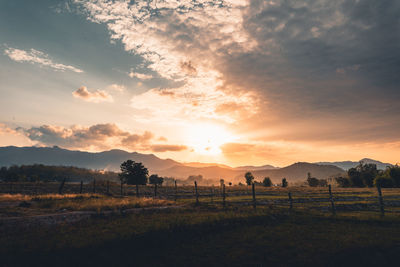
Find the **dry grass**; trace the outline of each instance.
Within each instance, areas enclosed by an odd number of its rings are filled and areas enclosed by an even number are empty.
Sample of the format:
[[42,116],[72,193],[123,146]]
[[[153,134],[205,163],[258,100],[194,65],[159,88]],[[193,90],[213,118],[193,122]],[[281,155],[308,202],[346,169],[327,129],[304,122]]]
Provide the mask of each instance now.
[[97,211],[99,212],[103,210],[115,210],[133,208],[149,207],[160,206],[172,205],[174,203],[172,201],[157,199],[148,198],[126,197],[122,198],[104,197],[99,197],[81,198],[78,197],[74,198],[52,199],[46,199],[46,198],[39,200],[35,200],[37,207],[42,208],[58,210],[66,210],[81,211],[86,210]]
[[30,201],[34,200],[55,199],[65,199],[80,198],[80,199],[84,198],[99,197],[97,198],[103,197],[105,197],[99,194],[61,194],[63,195],[57,194],[51,194],[35,195],[15,194],[0,194],[0,202],[5,201]]
[[[8,203],[23,202],[28,204],[28,208],[23,209],[25,212],[37,210],[43,210],[45,213],[63,210],[68,211],[96,211],[100,212],[104,210],[114,210],[134,208],[149,207],[172,205],[174,202],[162,199],[144,198],[139,198],[131,196],[127,197],[113,197],[97,194],[65,194],[61,195],[57,194],[37,195],[7,194],[0,194],[0,203],[3,202],[7,208]],[[19,209],[13,204],[14,208]]]

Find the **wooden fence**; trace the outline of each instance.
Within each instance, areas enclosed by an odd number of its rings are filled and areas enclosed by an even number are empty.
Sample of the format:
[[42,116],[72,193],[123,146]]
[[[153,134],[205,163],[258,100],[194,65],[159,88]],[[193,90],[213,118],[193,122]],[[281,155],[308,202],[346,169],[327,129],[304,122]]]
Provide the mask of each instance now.
[[[174,186],[158,186],[154,185],[140,186],[139,191],[139,196],[166,199],[181,202],[185,201],[189,202],[193,201],[196,205],[207,204],[220,205],[224,207],[231,206],[252,206],[255,210],[258,206],[281,207],[286,207],[290,210],[301,209],[319,210],[325,212],[330,212],[334,217],[338,212],[357,211],[379,212],[383,216],[387,213],[400,213],[400,189],[362,188],[354,188],[320,187],[316,188],[304,187],[290,187],[286,188],[276,187],[249,186],[228,186],[224,184],[219,187],[209,186],[199,186],[195,181],[193,186],[178,186],[175,182]],[[69,183],[64,180],[60,183],[30,182],[20,183],[0,182],[0,194],[25,194],[30,195],[53,194],[77,194],[92,193],[114,196],[136,196],[135,186],[129,185],[123,185],[108,181],[93,181],[89,183]]]

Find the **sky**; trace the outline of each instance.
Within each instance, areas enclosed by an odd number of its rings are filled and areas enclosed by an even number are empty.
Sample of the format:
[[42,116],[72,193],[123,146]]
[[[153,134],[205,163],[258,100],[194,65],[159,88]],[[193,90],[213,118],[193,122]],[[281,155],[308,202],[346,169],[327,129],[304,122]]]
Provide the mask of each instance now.
[[95,152],[114,149],[147,153],[184,162],[216,162],[233,166],[269,164],[283,166],[296,162],[358,160],[367,157],[395,164],[400,160],[400,2],[395,0],[309,0],[253,1],[241,0],[211,1],[196,0],[139,1],[81,0],[1,0],[0,9],[0,146],[59,146],[63,148]]

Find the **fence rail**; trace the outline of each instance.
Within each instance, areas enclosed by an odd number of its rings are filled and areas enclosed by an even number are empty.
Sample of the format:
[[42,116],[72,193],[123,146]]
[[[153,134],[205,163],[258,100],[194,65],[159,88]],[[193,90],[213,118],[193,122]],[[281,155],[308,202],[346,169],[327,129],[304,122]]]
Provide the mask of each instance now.
[[[175,184],[171,186],[156,186],[152,185],[140,186],[140,196],[143,197],[164,199],[181,202],[193,202],[197,204],[210,204],[224,206],[254,206],[285,207],[290,210],[301,209],[317,210],[334,214],[351,211],[370,212],[378,212],[383,216],[387,213],[393,213],[400,214],[400,188],[351,188],[323,187],[314,188],[306,187],[293,187],[283,188],[279,187],[245,186],[227,186],[223,185],[219,187],[194,185],[190,186],[179,186]],[[89,183],[78,182],[74,183],[63,181],[61,183],[49,182],[0,182],[0,194],[15,194],[36,195],[61,193],[66,194],[76,194],[93,193],[114,196],[136,196],[136,187],[131,185],[121,185],[115,182],[103,181],[93,181]]]

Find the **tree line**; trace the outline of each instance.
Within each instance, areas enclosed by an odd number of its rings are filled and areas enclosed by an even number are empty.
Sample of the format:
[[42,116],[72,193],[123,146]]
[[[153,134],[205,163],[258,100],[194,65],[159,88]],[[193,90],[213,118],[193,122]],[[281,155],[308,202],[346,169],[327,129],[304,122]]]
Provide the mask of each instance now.
[[378,170],[376,164],[364,164],[363,162],[359,162],[361,163],[357,166],[348,170],[347,176],[342,176],[334,178],[340,187],[371,187],[376,186],[389,188],[394,187],[400,187],[400,165],[389,166],[384,170]]
[[41,164],[35,164],[31,165],[27,165],[4,167],[0,167],[0,180],[6,182],[57,182],[62,181],[65,179],[70,182],[89,182],[93,180],[93,179],[100,180],[118,181],[118,174],[114,172],[93,170],[81,168],[70,166],[49,166]]
[[[270,187],[273,185],[271,180],[270,177],[264,177],[263,181],[261,182],[255,181],[255,179],[252,173],[250,172],[246,172],[244,176],[245,180],[245,181],[248,186],[253,184],[258,185],[260,185],[266,187]],[[283,187],[287,187],[288,186],[288,182],[286,178],[282,178],[282,181],[280,185]],[[238,184],[241,185],[241,183]]]

